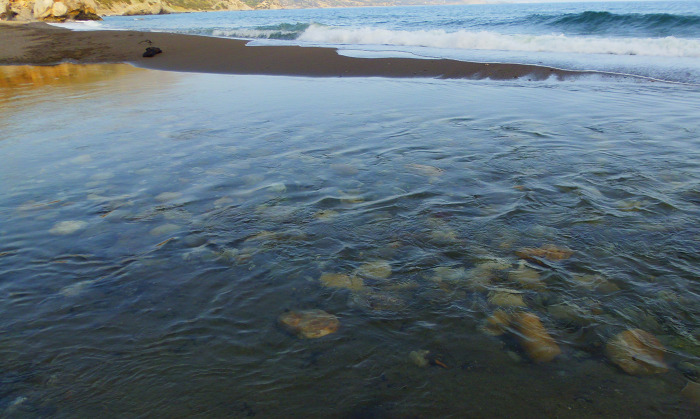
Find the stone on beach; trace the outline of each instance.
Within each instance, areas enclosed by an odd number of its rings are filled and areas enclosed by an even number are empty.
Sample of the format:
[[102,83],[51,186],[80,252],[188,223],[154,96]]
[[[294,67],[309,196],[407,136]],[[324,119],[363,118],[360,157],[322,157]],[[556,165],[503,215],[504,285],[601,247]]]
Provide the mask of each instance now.
[[574,251],[568,248],[555,246],[547,243],[539,248],[521,248],[514,253],[519,257],[524,259],[543,258],[553,261],[558,261],[568,259],[573,255]]
[[640,329],[631,329],[620,333],[615,336],[606,344],[605,351],[608,358],[625,372],[632,375],[648,375],[666,372],[668,368],[663,359],[664,347],[654,336],[647,332]]
[[322,284],[327,287],[336,288],[345,288],[354,291],[358,291],[364,288],[364,283],[362,278],[356,277],[352,277],[348,275],[344,274],[332,273],[323,273],[319,279]]
[[58,235],[67,235],[72,234],[83,229],[87,226],[87,223],[83,221],[63,221],[55,224],[49,231],[51,234]]
[[312,339],[322,337],[335,332],[339,329],[340,325],[338,318],[334,315],[317,309],[312,310],[298,311],[292,311],[284,313],[279,317],[278,321],[284,328],[302,338]]
[[561,350],[555,341],[547,331],[536,314],[525,312],[514,315],[514,324],[516,328],[518,340],[530,358],[536,362],[549,362],[561,354]]

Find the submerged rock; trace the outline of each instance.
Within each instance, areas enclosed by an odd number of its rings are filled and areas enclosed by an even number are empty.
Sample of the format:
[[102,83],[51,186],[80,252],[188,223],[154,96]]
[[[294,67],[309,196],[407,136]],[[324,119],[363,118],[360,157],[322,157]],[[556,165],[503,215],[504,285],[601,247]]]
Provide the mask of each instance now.
[[443,169],[432,166],[420,164],[414,164],[407,164],[406,167],[407,168],[414,172],[425,176],[434,177],[442,175],[444,173]]
[[685,387],[682,389],[681,394],[682,396],[696,404],[700,405],[700,383],[695,382],[691,381],[688,381]]
[[182,197],[182,194],[178,192],[163,192],[156,196],[155,199],[160,202],[163,202],[176,200]]
[[666,372],[668,368],[663,359],[664,347],[653,335],[640,329],[633,329],[622,332],[615,336],[606,344],[605,351],[608,358],[625,372],[632,375],[648,375]]
[[530,358],[536,362],[547,362],[551,361],[556,357],[561,354],[561,350],[555,341],[547,331],[537,316],[531,313],[524,312],[514,315],[514,323],[518,334],[517,336],[520,343]]
[[457,243],[458,241],[457,233],[455,231],[447,229],[440,230],[431,230],[428,237],[430,241],[434,243],[439,245],[443,245]]
[[65,297],[74,297],[80,295],[92,285],[97,282],[96,278],[95,280],[85,280],[63,287],[59,292],[59,294]]
[[331,210],[321,210],[314,214],[315,218],[321,221],[322,221],[326,222],[331,220],[336,217],[339,213],[337,211]]
[[503,289],[499,290],[490,292],[488,298],[488,302],[493,305],[501,307],[525,307],[527,306],[520,291],[507,289]]
[[409,359],[412,363],[421,368],[424,368],[428,366],[430,362],[427,357],[430,352],[429,350],[420,350],[416,351],[412,351],[409,355]]
[[406,306],[405,300],[385,292],[363,292],[355,294],[351,297],[351,302],[363,308],[375,311],[381,311],[394,312],[403,310]]
[[580,326],[584,326],[590,324],[592,320],[591,314],[581,307],[572,303],[561,303],[559,304],[554,304],[547,307],[547,311],[551,317],[565,323]]
[[67,235],[72,234],[79,231],[83,229],[87,226],[87,223],[83,221],[63,221],[55,224],[48,232],[54,235]]
[[519,257],[524,259],[543,258],[553,261],[558,261],[568,259],[573,255],[574,251],[564,247],[558,247],[547,243],[539,248],[523,248],[516,251],[515,254]]
[[487,318],[483,327],[483,331],[488,334],[494,336],[499,336],[504,334],[507,330],[510,325],[512,320],[512,316],[508,313],[500,309],[495,311],[492,315]]
[[381,260],[365,263],[358,267],[356,271],[357,275],[365,277],[372,279],[385,279],[390,276],[392,271],[391,266],[387,261]]
[[577,285],[590,290],[594,290],[603,293],[610,293],[615,292],[621,289],[614,283],[610,281],[599,275],[574,275],[573,279]]
[[154,228],[149,233],[154,236],[169,234],[180,230],[180,226],[173,224],[165,224]]
[[446,281],[451,282],[455,282],[467,279],[468,275],[463,267],[456,268],[446,267],[437,267],[432,270],[433,274],[429,279],[436,282],[441,282]]
[[339,175],[346,176],[351,176],[356,174],[360,171],[358,168],[349,164],[340,163],[330,164],[330,169],[334,172]]
[[545,287],[544,283],[541,281],[539,272],[531,268],[525,266],[525,262],[521,260],[521,262],[517,269],[513,270],[508,273],[508,278],[509,280],[517,283],[521,286],[525,288],[534,289],[541,289]]
[[340,325],[338,318],[334,315],[321,310],[313,309],[315,310],[297,311],[292,311],[284,313],[279,317],[278,321],[284,328],[302,338],[312,339],[322,337],[335,332],[339,329]]
[[343,288],[348,289],[354,291],[358,291],[364,288],[364,283],[362,278],[357,277],[344,274],[332,273],[323,273],[319,279],[319,280],[324,286],[334,288]]

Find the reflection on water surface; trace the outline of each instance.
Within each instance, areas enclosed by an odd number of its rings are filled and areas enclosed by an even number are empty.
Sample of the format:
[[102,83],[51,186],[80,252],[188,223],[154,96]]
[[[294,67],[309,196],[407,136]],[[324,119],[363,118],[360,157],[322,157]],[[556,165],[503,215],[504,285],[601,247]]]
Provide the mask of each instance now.
[[[641,84],[452,82],[175,75],[145,92],[131,86],[152,85],[161,73],[138,70],[125,75],[100,82],[86,96],[37,85],[34,96],[23,98],[13,117],[0,121],[8,136],[0,145],[2,240],[0,244],[2,355],[0,408],[10,415],[130,415],[422,417],[468,416],[693,416],[693,383],[700,369],[698,282],[700,178],[696,96],[689,88]],[[76,123],[51,125],[71,118],[77,107],[88,109]]]

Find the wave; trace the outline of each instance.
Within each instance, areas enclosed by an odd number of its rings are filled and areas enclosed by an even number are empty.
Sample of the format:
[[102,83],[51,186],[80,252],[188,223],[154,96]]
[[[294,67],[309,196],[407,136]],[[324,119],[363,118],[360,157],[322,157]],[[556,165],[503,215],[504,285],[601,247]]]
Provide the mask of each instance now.
[[633,55],[668,57],[700,57],[700,40],[686,39],[673,37],[655,38],[615,38],[554,35],[528,35],[504,34],[488,31],[470,31],[462,30],[451,32],[443,30],[420,30],[412,31],[371,28],[342,28],[322,26],[312,24],[296,39],[303,42],[327,44],[360,45],[389,45],[456,49],[516,51],[596,54]]
[[541,24],[569,31],[573,30],[584,33],[635,32],[647,34],[651,36],[689,34],[700,34],[700,15],[681,15],[664,13],[642,14],[638,13],[624,14],[617,14],[605,11],[584,11],[586,12],[559,15],[555,16],[535,14],[527,18],[524,23],[530,23]]
[[282,24],[262,26],[248,29],[243,28],[239,29],[219,29],[211,31],[213,36],[241,38],[252,39],[294,40],[298,38],[303,32],[309,28],[312,24],[306,23],[280,23]]

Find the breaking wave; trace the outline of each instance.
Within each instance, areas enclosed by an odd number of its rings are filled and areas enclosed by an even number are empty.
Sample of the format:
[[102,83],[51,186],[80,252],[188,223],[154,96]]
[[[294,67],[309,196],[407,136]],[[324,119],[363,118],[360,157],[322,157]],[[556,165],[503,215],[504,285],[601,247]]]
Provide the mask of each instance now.
[[532,35],[505,34],[488,31],[471,31],[461,30],[450,32],[443,30],[422,30],[412,31],[371,28],[343,28],[311,25],[296,38],[303,42],[327,44],[360,45],[388,45],[459,49],[543,52],[625,55],[659,56],[664,57],[700,57],[700,40],[677,38],[672,36],[660,38],[619,38],[567,36],[562,34]]

